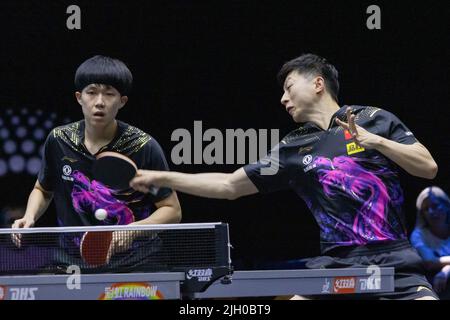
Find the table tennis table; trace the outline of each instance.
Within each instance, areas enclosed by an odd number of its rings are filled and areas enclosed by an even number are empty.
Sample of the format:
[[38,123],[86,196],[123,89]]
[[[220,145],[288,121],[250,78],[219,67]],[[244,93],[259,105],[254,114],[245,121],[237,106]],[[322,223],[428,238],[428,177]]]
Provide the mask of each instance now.
[[[170,299],[201,299],[220,298],[263,297],[287,295],[311,295],[364,294],[388,292],[394,292],[394,268],[380,268],[374,265],[363,268],[334,269],[258,270],[234,270],[231,263],[228,224],[220,223],[201,223],[199,224],[178,224],[174,225],[50,228],[16,229],[0,229],[0,236],[18,232],[35,235],[28,242],[32,244],[29,255],[25,248],[17,250],[11,245],[8,252],[0,248],[0,300],[92,300],[119,300],[132,299],[147,300]],[[62,234],[77,234],[81,232],[107,230],[111,228],[124,231],[131,230],[150,230],[159,234],[167,251],[177,252],[168,256],[169,263],[161,269],[149,269],[144,272],[117,272],[113,269],[96,270],[88,268],[77,260],[62,273],[51,269],[38,268],[26,259],[19,262],[14,258],[19,254],[32,257],[38,243],[42,245],[52,235],[58,235],[59,241]],[[3,237],[0,244],[7,242],[7,238]],[[46,242],[55,244],[54,239]],[[36,237],[42,240],[37,242]]]
[[0,299],[25,300],[117,300],[133,299],[142,300],[179,299],[185,298],[192,299],[255,297],[262,297],[286,295],[310,295],[393,292],[394,287],[393,278],[394,268],[381,268],[378,283],[370,282],[370,278],[365,269],[294,270],[270,270],[248,271],[235,271],[231,277],[221,278],[212,283],[204,292],[196,292],[192,295],[185,295],[182,289],[183,283],[186,279],[186,273],[176,272],[82,275],[78,285],[71,275],[8,276],[0,277]]

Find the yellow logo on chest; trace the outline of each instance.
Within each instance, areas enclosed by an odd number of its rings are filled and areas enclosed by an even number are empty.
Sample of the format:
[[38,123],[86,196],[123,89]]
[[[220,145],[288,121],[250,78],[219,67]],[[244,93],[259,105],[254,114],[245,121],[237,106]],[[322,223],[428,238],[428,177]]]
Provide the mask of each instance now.
[[354,142],[353,142],[346,145],[347,149],[347,154],[350,155],[365,151],[365,149]]

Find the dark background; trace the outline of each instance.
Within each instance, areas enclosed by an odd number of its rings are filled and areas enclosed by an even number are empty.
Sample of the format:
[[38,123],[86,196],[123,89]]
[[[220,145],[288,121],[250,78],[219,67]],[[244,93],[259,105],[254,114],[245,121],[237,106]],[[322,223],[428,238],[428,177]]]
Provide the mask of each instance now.
[[[109,55],[125,61],[134,74],[134,88],[128,104],[119,114],[119,118],[148,132],[158,140],[170,161],[170,152],[177,143],[171,141],[171,133],[178,128],[187,128],[192,134],[195,119],[203,121],[203,129],[217,128],[224,132],[228,128],[279,129],[281,137],[297,127],[279,103],[282,92],[275,79],[276,73],[284,62],[306,52],[316,53],[329,59],[339,70],[341,87],[340,104],[358,104],[382,107],[396,114],[431,152],[439,166],[438,177],[432,182],[402,173],[408,227],[412,229],[415,219],[415,198],[422,188],[434,183],[449,192],[449,131],[448,26],[449,7],[442,1],[423,1],[419,3],[402,1],[298,1],[294,3],[277,1],[21,1],[3,0],[0,5],[0,107],[37,107],[78,121],[83,115],[74,98],[73,75],[79,63],[96,54]],[[231,239],[234,246],[233,259],[244,267],[253,267],[261,261],[291,259],[318,254],[318,230],[304,203],[290,191],[265,196],[257,195],[232,201],[201,199],[179,193],[183,211],[183,222],[210,222],[221,221],[230,223]],[[25,202],[36,177],[10,174],[0,179],[0,206],[13,202]],[[220,171],[233,172],[239,165],[170,165],[173,170],[188,172]],[[81,7],[82,29],[70,31],[66,27],[66,7],[74,3]],[[367,7],[374,3],[381,7],[382,30],[367,30]],[[51,211],[40,221],[40,225],[52,225],[54,217]]]

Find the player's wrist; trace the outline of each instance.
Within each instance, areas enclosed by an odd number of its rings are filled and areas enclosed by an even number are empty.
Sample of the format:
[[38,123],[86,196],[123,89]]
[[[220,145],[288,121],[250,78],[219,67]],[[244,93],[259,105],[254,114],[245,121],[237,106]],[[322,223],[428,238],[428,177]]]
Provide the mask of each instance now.
[[373,149],[374,149],[380,152],[386,148],[388,143],[388,140],[385,138],[374,134],[373,145]]
[[170,180],[170,172],[164,171],[156,171],[155,174],[154,185],[160,187],[165,187],[169,185],[170,185],[171,181]]
[[27,213],[26,212],[23,218],[26,222],[32,226],[35,224],[36,220],[35,215]]
[[[125,237],[130,241],[134,241],[135,239],[140,238],[152,237],[154,234],[155,233],[151,230],[127,230],[126,233]],[[132,223],[128,225],[141,225],[138,223]]]

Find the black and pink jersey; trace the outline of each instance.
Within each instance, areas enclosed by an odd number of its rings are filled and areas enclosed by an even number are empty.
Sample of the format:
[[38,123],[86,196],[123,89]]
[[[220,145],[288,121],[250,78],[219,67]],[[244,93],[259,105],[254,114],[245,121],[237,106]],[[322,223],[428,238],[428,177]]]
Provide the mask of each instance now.
[[[59,226],[84,226],[110,224],[119,224],[124,225],[147,218],[156,208],[154,203],[162,200],[170,195],[173,190],[166,188],[160,188],[156,194],[143,194],[130,188],[126,190],[113,190],[92,178],[92,167],[96,158],[85,148],[84,139],[85,122],[83,120],[53,129],[46,141],[44,147],[42,166],[38,176],[39,182],[45,189],[54,193],[54,198],[58,223]],[[106,151],[114,151],[125,155],[134,161],[139,169],[156,170],[170,170],[161,147],[155,139],[146,133],[121,121],[117,121],[118,127],[114,139],[107,145],[100,149],[98,153]],[[105,209],[108,217],[102,221],[96,219],[94,213],[99,208]]]
[[[261,193],[265,193],[291,188],[306,202],[320,228],[321,247],[322,253],[337,247],[371,244],[407,238],[404,216],[402,212],[403,194],[399,181],[397,165],[376,150],[367,150],[355,143],[350,133],[335,123],[335,118],[346,121],[346,106],[342,106],[333,116],[327,130],[323,130],[313,123],[306,123],[286,136],[267,156],[257,162],[244,167],[245,172]],[[380,108],[361,106],[351,106],[357,124],[372,133],[403,144],[413,144],[417,141],[413,134],[395,115]]]

